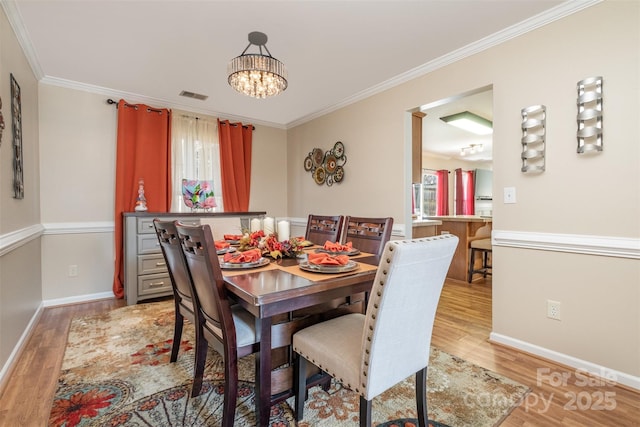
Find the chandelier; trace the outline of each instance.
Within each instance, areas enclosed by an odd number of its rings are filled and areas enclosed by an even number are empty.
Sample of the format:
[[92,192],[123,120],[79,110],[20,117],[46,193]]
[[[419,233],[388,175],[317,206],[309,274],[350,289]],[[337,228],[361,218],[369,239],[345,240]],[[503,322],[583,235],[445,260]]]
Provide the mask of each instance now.
[[[287,76],[287,71],[283,63],[272,57],[266,46],[267,35],[261,32],[251,32],[248,36],[249,44],[245,49],[240,56],[232,59],[228,65],[228,82],[231,87],[237,91],[246,95],[256,98],[264,98],[277,95],[284,91],[288,87]],[[259,46],[259,53],[246,53],[251,45]],[[267,54],[263,54],[263,47]]]

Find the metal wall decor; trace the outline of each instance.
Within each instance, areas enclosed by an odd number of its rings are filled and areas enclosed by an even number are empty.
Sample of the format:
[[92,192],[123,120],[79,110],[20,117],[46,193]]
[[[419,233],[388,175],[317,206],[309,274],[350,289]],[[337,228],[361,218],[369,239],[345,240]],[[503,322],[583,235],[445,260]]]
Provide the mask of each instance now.
[[21,91],[19,86],[12,73],[10,74],[12,103],[13,141],[13,148],[14,156],[13,160],[14,178],[13,180],[14,198],[19,199],[24,199],[23,168],[22,132],[21,121]]
[[577,153],[595,152],[595,153],[603,151],[603,78],[600,76],[583,79],[577,83],[577,106],[578,110],[577,117]]
[[521,156],[522,162],[521,172],[543,172],[545,169],[545,148],[546,144],[545,140],[546,128],[546,106],[542,105],[534,105],[521,110],[522,120],[522,137],[521,141],[522,145],[522,152]]
[[310,172],[316,184],[321,185],[325,183],[330,187],[335,183],[340,183],[344,178],[344,166],[347,160],[345,153],[345,148],[343,143],[339,141],[334,144],[333,148],[325,152],[318,148],[313,149],[304,160],[304,167],[305,171]]

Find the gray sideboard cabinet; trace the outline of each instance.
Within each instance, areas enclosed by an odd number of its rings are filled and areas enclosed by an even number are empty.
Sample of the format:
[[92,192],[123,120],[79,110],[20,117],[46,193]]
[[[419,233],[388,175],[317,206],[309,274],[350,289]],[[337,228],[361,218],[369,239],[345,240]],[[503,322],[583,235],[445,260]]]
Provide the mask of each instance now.
[[124,212],[123,217],[123,253],[125,298],[128,305],[132,305],[144,300],[172,295],[172,285],[166,265],[152,221],[156,218],[164,220],[178,220],[186,224],[196,225],[218,221],[226,227],[236,222],[237,226],[224,231],[230,234],[240,234],[241,230],[250,229],[250,219],[255,218],[261,218],[265,216],[265,212],[219,213],[161,213],[138,212]]

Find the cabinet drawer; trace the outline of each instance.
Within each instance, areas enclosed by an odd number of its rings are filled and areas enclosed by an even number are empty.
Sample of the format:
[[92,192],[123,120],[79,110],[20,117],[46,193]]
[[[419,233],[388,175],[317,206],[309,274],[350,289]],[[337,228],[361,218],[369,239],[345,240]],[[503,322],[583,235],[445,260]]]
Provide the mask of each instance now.
[[160,244],[156,235],[154,234],[143,234],[137,236],[137,244],[138,248],[137,253],[140,254],[146,254],[161,253]]
[[152,255],[138,255],[138,275],[146,274],[159,273],[163,273],[167,272],[166,262],[162,254],[156,254]]
[[172,288],[170,278],[168,273],[161,273],[159,274],[154,274],[142,276],[138,276],[138,295],[140,296],[154,294],[163,292],[168,293],[172,292]]
[[138,234],[153,234],[155,233],[155,229],[153,223],[153,219],[155,218],[149,217],[145,218],[137,218],[137,230]]
[[[155,229],[153,225],[153,219],[155,218],[149,217],[143,218],[137,218],[137,234],[155,234]],[[177,217],[173,218],[167,218],[163,217],[162,220],[165,221],[173,221],[178,220],[182,223],[188,225],[199,225],[200,223],[199,218],[190,218],[182,217],[184,218]]]

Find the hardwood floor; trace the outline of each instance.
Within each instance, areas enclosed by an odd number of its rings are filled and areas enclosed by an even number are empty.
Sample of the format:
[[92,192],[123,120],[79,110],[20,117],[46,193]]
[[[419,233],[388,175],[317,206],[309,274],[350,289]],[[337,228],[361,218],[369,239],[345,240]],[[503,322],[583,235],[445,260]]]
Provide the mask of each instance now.
[[[527,398],[503,421],[502,426],[640,426],[640,393],[616,385],[600,384],[594,379],[585,377],[569,368],[502,346],[489,343],[488,339],[491,328],[491,278],[474,282],[471,286],[464,282],[446,281],[435,322],[432,344],[448,352],[525,384],[532,389]],[[8,379],[0,401],[0,426],[46,426],[66,343],[69,321],[76,316],[98,313],[124,306],[123,300],[106,300],[95,302],[45,309],[16,366]],[[470,396],[469,405],[487,404],[486,397]],[[562,378],[567,378],[566,384],[562,385]]]

